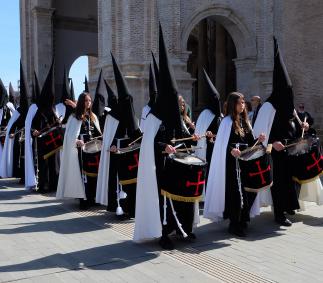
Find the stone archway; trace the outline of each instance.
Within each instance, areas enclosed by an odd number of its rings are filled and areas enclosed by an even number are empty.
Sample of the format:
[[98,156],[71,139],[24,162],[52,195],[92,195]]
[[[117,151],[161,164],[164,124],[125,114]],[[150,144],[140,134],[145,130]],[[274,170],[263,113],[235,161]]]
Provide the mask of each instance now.
[[[187,51],[191,54],[188,58],[188,72],[197,80],[193,83],[192,96],[192,103],[193,109],[197,115],[199,111],[205,104],[204,93],[201,87],[202,73],[203,67],[211,74],[211,78],[220,91],[222,100],[224,100],[229,91],[238,90],[248,95],[255,89],[254,82],[254,71],[256,64],[257,53],[256,42],[256,37],[248,30],[246,26],[235,14],[230,8],[224,6],[212,5],[201,7],[192,14],[184,24],[181,35],[181,49]],[[201,25],[209,27],[211,22],[214,26],[214,31],[216,34],[210,36],[210,30],[205,35],[206,39],[201,38]],[[214,44],[213,51],[210,51],[210,46],[209,42],[212,37],[217,38],[218,44]],[[214,57],[218,60],[210,61],[209,52],[215,52]],[[200,48],[207,45],[207,49],[197,51],[193,48]],[[192,56],[199,57],[194,59],[198,64],[192,65]],[[202,44],[202,40],[208,43]]]

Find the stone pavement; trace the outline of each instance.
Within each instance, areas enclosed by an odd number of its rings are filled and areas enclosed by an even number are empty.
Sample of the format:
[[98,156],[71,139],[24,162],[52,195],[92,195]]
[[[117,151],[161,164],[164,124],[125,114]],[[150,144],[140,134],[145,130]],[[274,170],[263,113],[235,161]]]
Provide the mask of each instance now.
[[203,219],[195,232],[198,238],[196,243],[184,243],[176,241],[176,251],[161,251],[156,241],[140,245],[132,242],[133,221],[117,222],[113,215],[106,213],[103,207],[96,207],[88,211],[79,212],[77,202],[73,200],[60,202],[52,196],[28,193],[13,180],[0,180],[0,282],[164,282],[317,282],[323,282],[323,208],[310,203],[307,210],[292,217],[294,224],[291,228],[281,228],[274,224],[271,212],[266,210],[250,224],[248,237],[244,239],[233,238],[227,232],[227,223],[217,225]]

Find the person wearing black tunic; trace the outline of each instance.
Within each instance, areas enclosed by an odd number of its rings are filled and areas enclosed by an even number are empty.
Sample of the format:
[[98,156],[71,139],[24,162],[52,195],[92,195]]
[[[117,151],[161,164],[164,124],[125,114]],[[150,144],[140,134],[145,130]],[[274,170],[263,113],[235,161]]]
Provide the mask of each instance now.
[[[250,210],[257,195],[256,193],[246,192],[243,188],[243,182],[239,187],[239,177],[237,174],[237,159],[240,155],[242,150],[253,145],[255,142],[252,132],[251,126],[246,109],[244,97],[241,93],[235,92],[229,94],[226,104],[225,112],[226,116],[221,123],[216,141],[211,163],[206,193],[205,207],[204,216],[212,220],[223,219],[230,219],[229,233],[241,237],[245,237],[246,233],[245,229],[250,218],[249,219]],[[265,134],[261,134],[258,138],[259,142],[263,142],[265,138]],[[220,167],[225,168],[222,175],[219,172]],[[221,194],[224,204],[219,200]],[[226,153],[220,153],[226,149]]]
[[[92,99],[88,93],[83,93],[79,96],[75,111],[75,119],[82,121],[80,129],[80,133],[76,143],[79,148],[79,154],[80,170],[82,170],[84,161],[82,157],[81,147],[88,142],[101,135],[101,131],[95,124],[96,116],[92,112],[91,107]],[[84,185],[85,189],[86,199],[80,199],[80,209],[86,209],[90,206],[94,205],[95,203],[96,190],[97,176],[89,175],[85,173],[84,180]]]

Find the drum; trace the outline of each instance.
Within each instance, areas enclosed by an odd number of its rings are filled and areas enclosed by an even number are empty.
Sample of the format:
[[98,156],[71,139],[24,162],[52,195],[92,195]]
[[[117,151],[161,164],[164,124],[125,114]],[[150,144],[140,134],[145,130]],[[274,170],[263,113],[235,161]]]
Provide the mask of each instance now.
[[163,180],[161,186],[161,194],[173,200],[187,202],[194,202],[201,199],[205,182],[207,166],[207,163],[201,159],[193,155],[186,153],[182,153],[178,152],[170,155],[166,158],[164,174],[163,175]]
[[140,146],[140,144],[136,143],[135,144],[129,147],[127,147],[119,149],[119,151],[115,153],[117,156],[117,163],[118,173],[119,183],[122,185],[126,185],[133,184],[137,182],[137,176],[139,160]]
[[242,151],[239,160],[239,164],[241,171],[241,178],[242,184],[245,190],[249,192],[257,192],[263,189],[269,188],[273,183],[273,177],[272,162],[271,155],[266,153],[266,148],[261,145],[259,145],[252,148],[248,148]]
[[322,173],[323,169],[323,159],[320,147],[320,143],[317,137],[310,136],[302,139],[300,139],[288,146],[286,145],[289,156],[289,163],[291,168],[293,179],[300,184],[308,183],[314,180],[319,177]]
[[58,126],[52,128],[38,136],[37,140],[38,150],[38,151],[40,155],[45,160],[47,159],[61,149],[63,145],[64,133],[64,131],[62,127]]
[[100,158],[102,146],[102,141],[98,139],[94,139],[86,143],[82,149],[82,161],[83,173],[88,176],[91,177],[96,177],[98,173]]

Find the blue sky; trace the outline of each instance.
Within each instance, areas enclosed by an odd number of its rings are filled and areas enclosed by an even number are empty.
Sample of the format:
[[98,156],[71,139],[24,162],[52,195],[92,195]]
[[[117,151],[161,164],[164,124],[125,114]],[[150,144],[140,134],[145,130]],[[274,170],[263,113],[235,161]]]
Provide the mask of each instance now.
[[[1,4],[0,15],[0,77],[7,88],[10,81],[16,91],[17,88],[17,83],[19,79],[20,42],[20,30],[19,7],[19,0],[0,0]],[[74,87],[76,96],[78,96],[84,88],[83,82],[84,80],[84,75],[87,74],[87,66],[88,62],[87,57],[81,57],[72,66],[69,76],[73,78]]]

